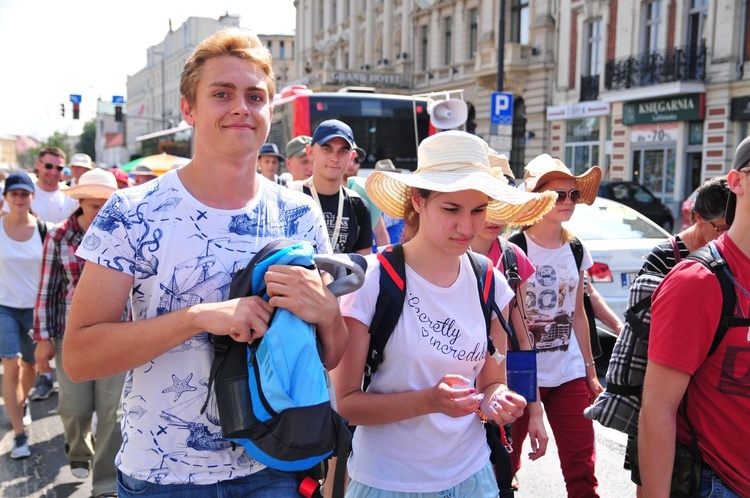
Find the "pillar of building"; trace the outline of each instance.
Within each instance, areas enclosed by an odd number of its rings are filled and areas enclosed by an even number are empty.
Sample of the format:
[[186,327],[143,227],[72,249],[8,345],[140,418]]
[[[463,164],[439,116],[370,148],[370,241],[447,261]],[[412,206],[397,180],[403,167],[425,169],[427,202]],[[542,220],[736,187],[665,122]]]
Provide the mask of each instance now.
[[393,0],[383,0],[383,21],[382,44],[381,51],[382,49],[382,58],[388,61],[389,64],[393,64],[394,60],[393,41]]

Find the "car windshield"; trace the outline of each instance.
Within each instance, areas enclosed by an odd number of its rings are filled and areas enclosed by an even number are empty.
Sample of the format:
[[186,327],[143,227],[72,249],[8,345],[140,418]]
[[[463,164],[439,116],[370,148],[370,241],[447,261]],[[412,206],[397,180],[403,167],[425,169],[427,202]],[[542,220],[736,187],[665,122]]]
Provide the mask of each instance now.
[[639,216],[637,212],[625,206],[614,204],[597,204],[590,206],[582,204],[577,206],[574,214],[570,221],[566,222],[565,226],[583,240],[631,239],[646,238],[665,238],[664,232]]

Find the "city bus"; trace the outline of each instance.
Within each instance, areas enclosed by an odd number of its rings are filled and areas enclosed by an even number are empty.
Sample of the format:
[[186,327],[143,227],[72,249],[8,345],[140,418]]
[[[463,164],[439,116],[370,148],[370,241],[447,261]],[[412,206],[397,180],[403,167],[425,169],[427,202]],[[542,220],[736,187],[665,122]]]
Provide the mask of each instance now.
[[365,150],[366,154],[362,167],[372,169],[379,159],[390,159],[396,168],[415,171],[417,163],[417,146],[420,141],[438,131],[430,123],[426,98],[414,99],[410,96],[374,93],[374,89],[343,89],[337,92],[313,92],[303,85],[293,85],[283,89],[274,101],[274,111],[268,141],[276,144],[283,153],[287,141],[299,135],[312,135],[318,124],[327,119],[338,119],[346,123],[352,128],[357,146]]

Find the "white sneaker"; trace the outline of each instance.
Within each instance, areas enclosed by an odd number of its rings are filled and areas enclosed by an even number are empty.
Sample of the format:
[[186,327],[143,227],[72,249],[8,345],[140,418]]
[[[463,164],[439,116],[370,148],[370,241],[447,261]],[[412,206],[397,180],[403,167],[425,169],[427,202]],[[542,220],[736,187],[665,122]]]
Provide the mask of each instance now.
[[72,462],[71,465],[71,473],[77,478],[82,479],[86,479],[89,475],[89,468],[88,463],[82,462]]
[[14,446],[9,456],[13,459],[21,459],[26,458],[30,456],[30,450],[28,444],[28,436],[24,433],[15,436],[14,441]]
[[23,423],[24,427],[30,426],[32,422],[32,420],[30,412],[28,400],[25,400],[23,406]]

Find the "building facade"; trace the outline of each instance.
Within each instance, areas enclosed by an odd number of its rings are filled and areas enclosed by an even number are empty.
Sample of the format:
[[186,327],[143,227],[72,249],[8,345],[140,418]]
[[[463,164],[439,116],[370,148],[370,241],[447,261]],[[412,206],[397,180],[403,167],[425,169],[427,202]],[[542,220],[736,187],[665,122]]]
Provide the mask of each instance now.
[[[115,130],[124,134],[124,142],[128,155],[143,153],[141,145],[136,139],[140,136],[164,130],[178,126],[182,119],[180,108],[180,78],[185,62],[197,45],[205,38],[224,28],[240,26],[240,17],[227,14],[217,19],[197,17],[190,17],[177,29],[169,31],[161,42],[147,49],[147,63],[144,68],[127,78],[127,103],[123,107],[124,119],[114,124]],[[277,86],[283,86],[285,82],[296,78],[294,59],[294,36],[290,34],[265,35],[259,34],[260,39],[272,54],[274,71],[277,76]],[[99,112],[103,120],[110,118],[106,128],[106,133],[111,133],[115,103],[99,103],[108,109]],[[97,143],[104,143],[108,140],[103,136],[97,139]],[[158,151],[144,151],[148,154]]]
[[555,76],[552,105],[548,109],[551,153],[563,157],[577,172],[593,164],[602,165],[606,177],[636,181],[646,186],[678,215],[680,203],[705,179],[728,172],[734,149],[747,134],[750,117],[750,79],[744,70],[744,62],[750,53],[747,4],[740,0],[614,0],[606,1],[560,1],[558,43],[560,49],[558,70]]

